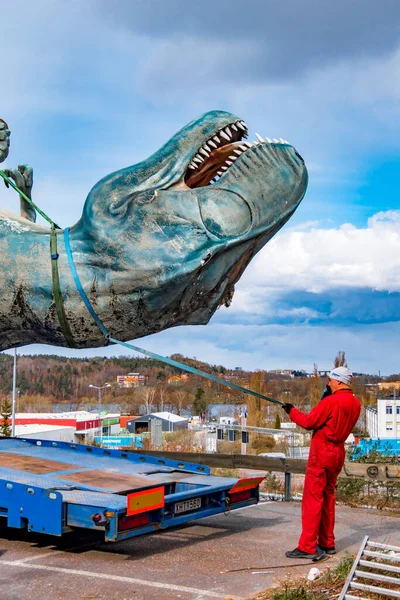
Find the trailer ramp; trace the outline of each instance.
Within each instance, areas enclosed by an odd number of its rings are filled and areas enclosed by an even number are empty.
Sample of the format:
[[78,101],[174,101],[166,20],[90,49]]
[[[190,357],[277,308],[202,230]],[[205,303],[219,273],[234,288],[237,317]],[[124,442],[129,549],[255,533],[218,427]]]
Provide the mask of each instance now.
[[369,536],[365,536],[347,579],[340,595],[339,600],[358,600],[362,598],[365,600],[373,600],[367,594],[376,594],[380,597],[395,598],[400,598],[400,547],[392,545],[375,542],[369,540]]

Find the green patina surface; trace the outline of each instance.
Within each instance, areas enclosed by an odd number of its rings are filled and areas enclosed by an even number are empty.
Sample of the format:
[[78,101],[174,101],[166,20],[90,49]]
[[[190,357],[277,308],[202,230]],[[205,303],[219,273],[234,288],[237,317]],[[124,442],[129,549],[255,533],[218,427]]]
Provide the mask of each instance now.
[[[148,159],[110,174],[97,183],[87,196],[81,219],[70,230],[71,247],[79,277],[92,305],[112,337],[125,341],[134,339],[178,325],[207,323],[220,304],[230,305],[234,286],[253,257],[289,219],[305,194],[308,178],[304,161],[289,143],[275,140],[250,144],[244,141],[248,128],[238,116],[223,111],[211,111],[189,123]],[[35,343],[67,345],[57,318],[52,289],[50,250],[50,229],[34,224],[35,212],[22,201],[20,217],[0,210],[0,251],[2,255],[0,274],[0,349]],[[104,346],[107,342],[88,313],[75,286],[65,253],[63,231],[57,233],[60,281],[66,314],[76,348]],[[33,178],[31,168],[23,166],[7,173],[30,198]],[[0,123],[0,163],[9,152],[9,131],[5,123]]]

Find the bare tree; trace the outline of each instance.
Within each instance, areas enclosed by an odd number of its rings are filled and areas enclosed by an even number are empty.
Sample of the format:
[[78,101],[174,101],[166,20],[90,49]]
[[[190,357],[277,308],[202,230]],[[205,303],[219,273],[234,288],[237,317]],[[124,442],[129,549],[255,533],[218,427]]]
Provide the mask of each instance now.
[[314,367],[313,374],[310,379],[310,405],[312,409],[319,401],[321,397],[322,393],[323,383],[318,371],[318,366],[314,362]]
[[164,409],[165,399],[167,395],[168,391],[168,387],[166,385],[162,385],[157,388],[158,389],[159,403],[159,407],[161,412],[164,412]]
[[143,386],[141,389],[141,398],[145,406],[146,411],[146,415],[147,414],[151,413],[152,406],[157,389],[156,387],[150,386]]
[[188,405],[189,401],[189,394],[187,390],[183,388],[178,388],[174,390],[173,395],[173,399],[178,415],[181,415],[181,412],[183,407]]
[[343,351],[338,351],[338,352],[334,360],[334,368],[336,368],[342,366],[346,367],[348,366],[346,361],[345,352]]
[[[248,414],[247,423],[252,426],[263,426],[266,416],[266,408],[267,410],[266,402],[259,398],[250,395],[247,399]],[[264,395],[266,394],[266,372],[261,370],[257,370],[251,374],[249,386],[252,390]]]

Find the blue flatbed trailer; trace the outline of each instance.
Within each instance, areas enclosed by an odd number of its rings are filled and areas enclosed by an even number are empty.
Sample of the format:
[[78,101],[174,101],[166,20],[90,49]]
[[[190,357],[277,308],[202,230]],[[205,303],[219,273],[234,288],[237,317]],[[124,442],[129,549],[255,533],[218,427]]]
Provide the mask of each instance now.
[[259,497],[259,485],[263,477],[238,479],[211,476],[208,466],[127,452],[71,443],[43,440],[0,437],[0,519],[4,518],[8,527],[59,536],[74,530],[94,530],[104,532],[104,540],[113,542],[171,527],[196,519],[225,512],[258,503]]

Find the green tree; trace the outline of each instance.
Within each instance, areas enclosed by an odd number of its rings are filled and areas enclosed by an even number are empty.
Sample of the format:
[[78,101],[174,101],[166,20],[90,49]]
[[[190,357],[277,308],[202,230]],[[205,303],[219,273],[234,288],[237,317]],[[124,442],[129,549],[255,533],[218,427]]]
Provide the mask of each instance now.
[[156,378],[159,381],[164,381],[166,378],[165,372],[161,370],[160,369],[157,373]]
[[201,414],[206,412],[207,407],[207,403],[205,397],[205,392],[202,388],[198,387],[195,394],[193,404],[193,411],[195,415],[201,415]]
[[279,413],[276,414],[274,429],[281,429],[281,419]]
[[11,437],[11,424],[9,420],[12,414],[12,408],[11,404],[7,398],[2,402],[1,409],[1,413],[2,421],[0,427],[0,431],[1,435],[7,437]]

